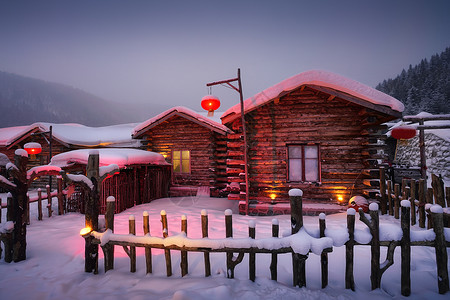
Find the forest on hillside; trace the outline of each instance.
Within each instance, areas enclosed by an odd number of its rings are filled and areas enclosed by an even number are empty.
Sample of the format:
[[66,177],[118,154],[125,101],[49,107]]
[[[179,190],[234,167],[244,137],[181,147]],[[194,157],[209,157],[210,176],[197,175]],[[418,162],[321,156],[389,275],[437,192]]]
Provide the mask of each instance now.
[[376,86],[376,89],[390,95],[404,103],[405,107],[404,115],[413,115],[418,113],[424,111],[434,114],[445,114],[450,113],[450,47],[440,54],[433,55],[429,60],[423,58],[418,65],[414,66],[410,65],[408,70],[403,70],[400,75],[393,79],[385,80]]

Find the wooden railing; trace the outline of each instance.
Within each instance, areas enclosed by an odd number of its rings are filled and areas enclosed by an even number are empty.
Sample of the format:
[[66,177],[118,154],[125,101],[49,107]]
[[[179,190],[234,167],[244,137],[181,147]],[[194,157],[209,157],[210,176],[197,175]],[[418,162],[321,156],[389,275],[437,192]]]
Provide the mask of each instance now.
[[[211,274],[209,254],[219,252],[226,253],[227,277],[233,278],[236,265],[241,263],[245,254],[249,254],[249,279],[255,280],[255,254],[260,253],[271,253],[270,275],[273,280],[277,280],[277,255],[291,253],[293,260],[293,285],[301,287],[306,285],[305,263],[310,251],[321,256],[322,288],[328,286],[328,254],[333,249],[333,236],[325,236],[326,220],[324,213],[319,216],[320,237],[312,237],[303,229],[302,208],[302,196],[291,196],[291,215],[292,235],[278,238],[278,222],[272,222],[272,238],[255,239],[255,226],[253,222],[249,223],[249,238],[233,238],[232,215],[230,210],[225,212],[225,239],[208,239],[208,217],[206,211],[202,211],[202,239],[187,238],[187,218],[181,217],[181,232],[175,236],[168,236],[166,211],[161,211],[162,237],[149,236],[149,215],[145,211],[143,217],[144,236],[136,236],[135,221],[134,216],[129,218],[129,234],[114,234],[114,197],[109,198],[105,217],[106,228],[104,232],[85,230],[81,233],[89,245],[96,244],[101,246],[104,253],[104,267],[106,272],[114,268],[114,246],[122,246],[130,259],[130,272],[136,272],[136,247],[145,247],[146,273],[152,273],[151,248],[164,249],[166,265],[166,276],[172,276],[171,250],[181,251],[181,276],[188,274],[188,252],[204,252],[205,277]],[[348,238],[345,244],[346,250],[345,285],[346,289],[355,289],[353,271],[354,245],[371,245],[371,283],[372,289],[380,288],[382,274],[394,263],[394,251],[397,246],[401,246],[401,292],[405,297],[411,294],[410,270],[411,266],[411,246],[422,246],[435,247],[439,294],[446,293],[449,289],[447,262],[447,249],[450,245],[445,239],[442,208],[435,204],[430,210],[434,226],[430,233],[435,236],[434,240],[420,240],[415,236],[411,240],[410,223],[410,202],[405,200],[401,202],[401,227],[397,228],[399,235],[391,240],[385,240],[383,232],[380,233],[378,204],[374,203],[370,205],[370,219],[360,210],[360,220],[369,227],[371,238],[370,242],[359,241],[355,239],[355,209],[347,210],[347,228]],[[380,264],[380,246],[388,247],[386,260]],[[98,273],[98,266],[93,272]]]
[[[400,204],[402,200],[409,200],[411,207],[411,215],[410,220],[412,225],[418,224],[421,229],[427,227],[429,230],[433,225],[430,209],[433,204],[437,204],[444,208],[450,206],[450,187],[445,187],[443,182],[436,174],[431,174],[432,180],[432,187],[427,188],[425,179],[416,180],[414,179],[403,179],[401,185],[397,183],[393,185],[392,180],[386,180],[385,171],[385,167],[380,167],[380,182],[379,186],[380,190],[379,199],[381,211],[382,214],[388,214],[398,219],[400,214]],[[450,227],[450,216],[448,213],[444,215],[444,227]]]

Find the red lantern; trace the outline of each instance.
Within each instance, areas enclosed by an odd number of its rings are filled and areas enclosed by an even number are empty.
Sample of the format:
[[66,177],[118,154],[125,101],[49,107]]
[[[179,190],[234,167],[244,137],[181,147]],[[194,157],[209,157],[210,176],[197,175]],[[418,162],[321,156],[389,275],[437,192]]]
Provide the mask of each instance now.
[[215,110],[217,110],[220,106],[220,100],[215,96],[211,95],[207,95],[202,98],[201,104],[202,108],[208,111],[208,116],[213,116]]
[[414,127],[410,126],[401,126],[394,128],[391,132],[391,136],[396,139],[409,139],[413,138],[416,134],[416,130]]
[[24,146],[24,148],[29,155],[35,155],[41,153],[42,149],[41,145],[39,143],[33,142],[29,142],[31,143],[26,143]]

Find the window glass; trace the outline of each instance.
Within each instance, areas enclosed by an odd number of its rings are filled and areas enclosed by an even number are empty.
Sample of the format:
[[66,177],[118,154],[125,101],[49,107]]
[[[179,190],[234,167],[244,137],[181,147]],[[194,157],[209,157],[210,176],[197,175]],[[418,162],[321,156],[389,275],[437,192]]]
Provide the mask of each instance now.
[[319,160],[318,145],[288,145],[288,162],[289,172],[288,177],[289,181],[299,182],[304,181],[311,182],[315,182],[320,181],[320,169]]
[[289,180],[292,181],[302,181],[302,160],[300,159],[290,159],[289,162]]
[[173,169],[175,173],[190,173],[190,151],[188,150],[176,150],[172,151],[172,157]]

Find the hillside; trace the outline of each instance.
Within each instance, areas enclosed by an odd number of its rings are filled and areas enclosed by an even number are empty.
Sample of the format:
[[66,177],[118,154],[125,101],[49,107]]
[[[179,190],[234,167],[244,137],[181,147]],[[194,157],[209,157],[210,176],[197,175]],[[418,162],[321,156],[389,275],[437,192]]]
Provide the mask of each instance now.
[[2,113],[0,120],[0,127],[5,127],[21,125],[27,125],[39,121],[57,123],[78,123],[90,126],[103,126],[122,123],[133,122],[140,122],[152,116],[155,111],[163,111],[167,107],[162,105],[154,104],[145,108],[130,104],[125,105],[107,101],[84,91],[64,85],[17,75],[0,71],[0,110]]
[[394,97],[404,103],[405,107],[404,115],[416,114],[422,111],[425,111],[434,114],[439,114],[450,113],[450,48],[448,48],[440,54],[433,55],[430,60],[424,59],[416,66],[409,66],[408,70],[403,70],[400,75],[393,79],[385,80],[376,86],[377,89]]

